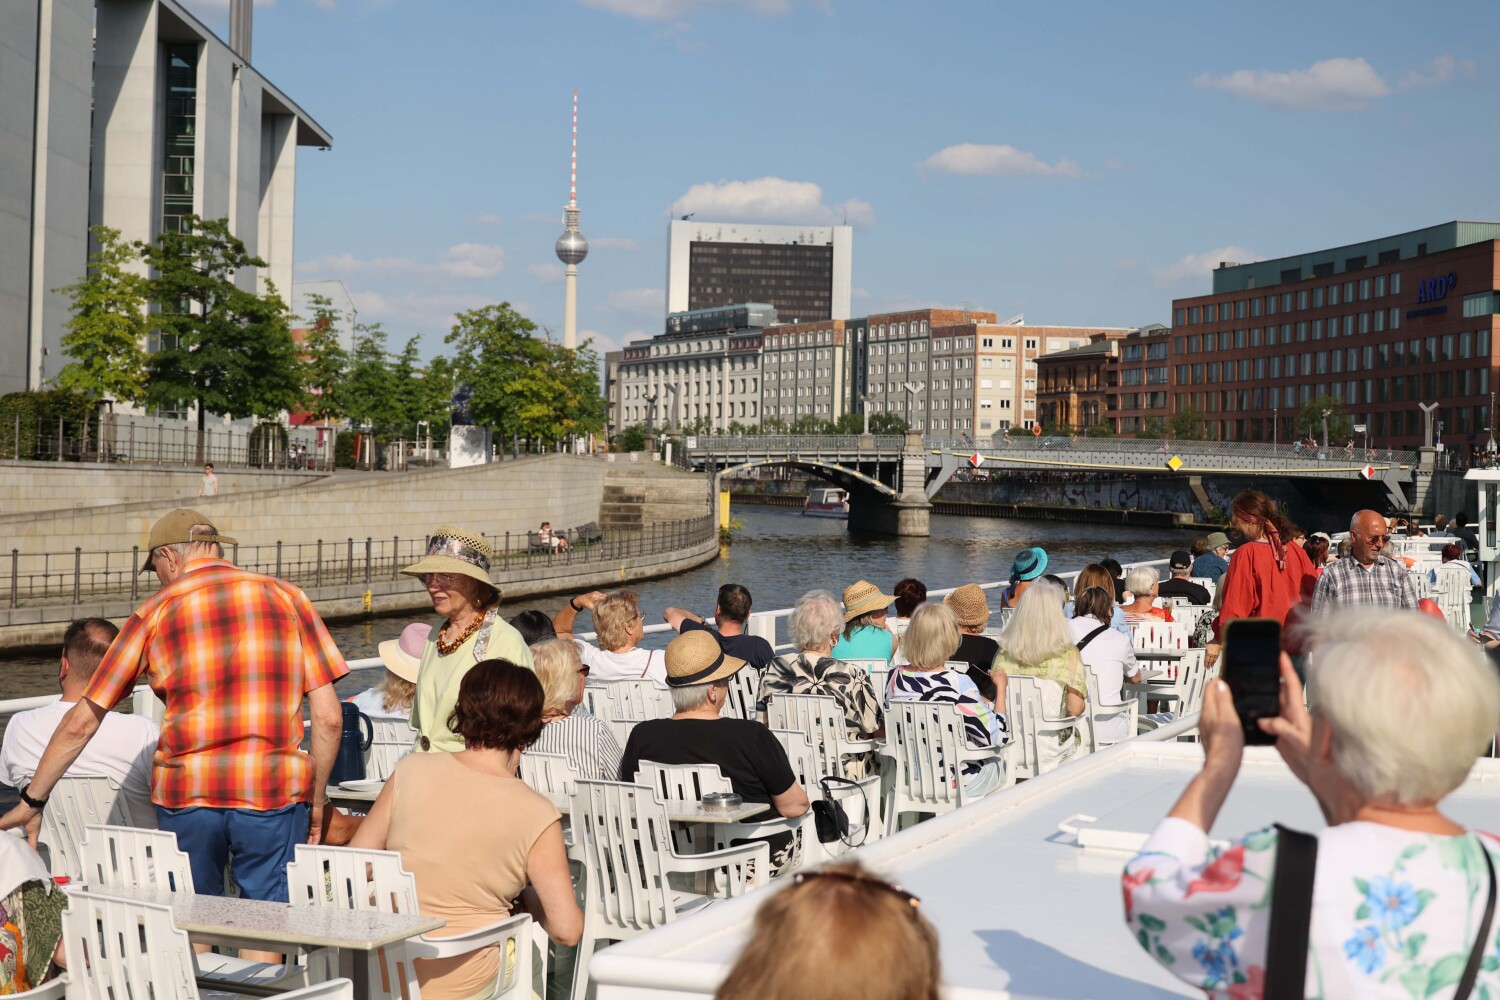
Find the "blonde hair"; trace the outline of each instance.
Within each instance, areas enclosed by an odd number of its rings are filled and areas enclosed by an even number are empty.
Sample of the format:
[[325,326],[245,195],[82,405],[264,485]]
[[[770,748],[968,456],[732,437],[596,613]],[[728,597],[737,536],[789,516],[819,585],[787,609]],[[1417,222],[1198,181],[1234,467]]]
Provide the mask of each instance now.
[[1075,647],[1075,641],[1062,611],[1061,590],[1050,582],[1038,580],[1021,598],[1008,623],[998,639],[1000,647],[1010,658],[1021,665],[1034,667],[1061,650]]
[[637,593],[626,590],[619,590],[610,593],[593,608],[593,617],[598,644],[602,649],[610,651],[621,651],[631,643],[630,627],[639,614],[639,601]]
[[924,603],[914,611],[900,645],[910,664],[916,667],[930,669],[942,666],[957,650],[961,642],[961,634],[954,612],[944,603]]
[[941,976],[938,937],[933,927],[906,896],[853,861],[828,867],[826,876],[814,871],[771,895],[757,911],[751,936],[733,967],[715,994],[715,1000],[799,1000],[805,996],[826,1000],[939,1000]]
[[382,706],[386,711],[409,710],[413,704],[416,688],[415,683],[405,680],[387,669],[385,678],[379,688]]
[[1445,624],[1417,611],[1351,608],[1336,612],[1314,630],[1315,647],[1308,661],[1308,704],[1325,719],[1333,735],[1333,764],[1366,799],[1390,798],[1403,807],[1435,803],[1462,783],[1479,755],[1487,750],[1500,722],[1500,679],[1484,654]]
[[578,673],[582,665],[577,643],[570,639],[559,639],[555,638],[537,643],[531,647],[534,671],[543,688],[544,696],[543,713],[563,711],[577,694]]

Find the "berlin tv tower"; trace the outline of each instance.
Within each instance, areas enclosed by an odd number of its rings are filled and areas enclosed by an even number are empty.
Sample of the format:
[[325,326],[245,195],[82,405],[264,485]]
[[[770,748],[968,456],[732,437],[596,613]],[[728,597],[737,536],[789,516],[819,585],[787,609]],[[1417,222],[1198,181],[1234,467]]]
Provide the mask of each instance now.
[[565,303],[563,344],[566,348],[577,349],[577,265],[587,257],[588,245],[579,228],[579,210],[577,205],[576,188],[578,97],[576,89],[573,94],[572,149],[570,179],[570,198],[565,210],[565,232],[556,240],[555,251],[558,258],[565,266]]

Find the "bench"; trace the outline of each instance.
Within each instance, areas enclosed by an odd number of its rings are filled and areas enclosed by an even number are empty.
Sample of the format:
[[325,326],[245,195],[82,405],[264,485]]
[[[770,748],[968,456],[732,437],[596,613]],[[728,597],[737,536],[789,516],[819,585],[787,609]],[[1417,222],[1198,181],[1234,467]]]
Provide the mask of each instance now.
[[604,534],[603,530],[595,521],[590,521],[572,530],[574,537],[577,542],[585,544],[602,541]]
[[540,532],[536,531],[530,531],[527,535],[529,551],[550,552],[552,547],[550,541],[541,537]]

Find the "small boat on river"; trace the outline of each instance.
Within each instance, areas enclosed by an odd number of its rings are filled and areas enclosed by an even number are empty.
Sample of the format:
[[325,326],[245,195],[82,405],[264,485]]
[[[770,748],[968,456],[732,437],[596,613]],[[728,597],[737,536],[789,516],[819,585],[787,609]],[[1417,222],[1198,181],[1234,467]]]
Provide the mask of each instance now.
[[803,509],[804,516],[840,519],[847,520],[849,515],[848,491],[838,488],[815,488],[810,490]]

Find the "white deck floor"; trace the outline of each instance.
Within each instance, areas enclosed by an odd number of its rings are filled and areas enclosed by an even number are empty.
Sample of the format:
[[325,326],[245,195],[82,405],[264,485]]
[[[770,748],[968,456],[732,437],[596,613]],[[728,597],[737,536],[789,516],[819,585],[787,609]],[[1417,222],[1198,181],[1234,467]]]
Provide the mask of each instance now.
[[[1164,815],[1202,760],[1197,744],[1132,741],[858,851],[861,860],[922,898],[922,911],[939,929],[946,994],[952,1000],[979,998],[1148,998],[1203,995],[1168,975],[1139,949],[1124,927],[1119,876],[1128,852],[1078,846],[1057,824],[1080,812],[1097,817],[1094,828],[1145,833]],[[601,1000],[709,996],[735,959],[757,907],[771,890],[727,903],[597,954],[591,965]],[[1311,831],[1324,825],[1314,801],[1269,747],[1248,751],[1240,777],[1213,833],[1226,839],[1277,821]],[[1461,824],[1500,830],[1500,761],[1484,760],[1446,805]]]

